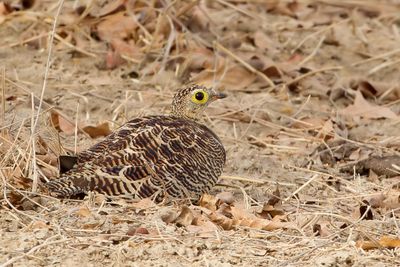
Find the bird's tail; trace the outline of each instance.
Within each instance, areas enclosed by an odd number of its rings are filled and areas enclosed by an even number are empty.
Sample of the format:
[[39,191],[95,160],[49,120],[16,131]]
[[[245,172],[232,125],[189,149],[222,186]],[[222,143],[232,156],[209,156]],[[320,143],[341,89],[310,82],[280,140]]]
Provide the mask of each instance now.
[[49,192],[49,194],[55,197],[60,198],[69,198],[80,195],[85,194],[92,189],[93,178],[96,176],[93,172],[86,170],[87,171],[71,172],[63,173],[59,179],[55,179],[45,184],[45,186]]

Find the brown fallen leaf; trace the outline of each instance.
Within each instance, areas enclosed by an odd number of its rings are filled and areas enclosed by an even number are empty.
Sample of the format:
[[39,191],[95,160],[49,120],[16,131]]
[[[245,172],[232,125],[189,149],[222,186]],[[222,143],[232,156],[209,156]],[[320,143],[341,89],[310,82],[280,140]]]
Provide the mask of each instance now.
[[141,210],[143,210],[148,209],[156,206],[156,204],[149,198],[144,198],[136,202],[132,203],[128,206]]
[[[258,217],[250,211],[244,208],[244,203],[236,203],[229,205],[223,202],[220,206],[216,206],[218,209],[215,211],[211,212],[208,216],[209,219],[224,230],[230,230],[238,226],[248,227],[250,228],[262,230],[272,230],[284,228],[296,228],[292,223],[284,222],[285,216],[277,215],[271,220],[264,219]],[[217,198],[209,195],[202,199],[204,200],[200,203],[214,208],[214,205],[210,203],[218,203]],[[203,201],[206,199],[207,201]]]
[[266,33],[260,30],[259,30],[254,33],[253,38],[255,46],[261,49],[265,50],[270,49],[273,47],[274,47],[274,43]]
[[30,226],[31,229],[48,229],[50,225],[48,225],[50,224],[43,221],[39,220],[38,221],[34,221]]
[[98,10],[97,9],[96,16],[98,17],[102,17],[108,15],[117,11],[124,7],[126,0],[115,0],[107,3]]
[[392,210],[397,211],[395,210],[400,208],[400,191],[395,189],[391,189],[388,191],[382,192],[373,196],[372,196],[368,199],[368,203],[370,203],[371,207],[376,208],[380,208]]
[[148,235],[150,233],[147,228],[141,227],[130,227],[127,232],[126,234],[129,236],[140,235]]
[[203,207],[209,209],[207,210],[216,211],[217,209],[217,205],[218,199],[214,196],[207,194],[203,194],[199,201],[199,206]]
[[275,191],[272,194],[268,201],[264,203],[262,210],[258,212],[258,216],[265,219],[269,219],[273,218],[278,215],[284,215],[284,212],[282,208],[282,203],[280,195],[279,187],[277,186]]
[[243,218],[239,220],[234,220],[234,226],[243,226],[255,229],[270,231],[280,229],[293,229],[295,228],[294,224],[287,222],[283,222],[281,217],[280,216],[276,216],[273,220],[268,220],[254,217],[248,218]]
[[273,218],[278,215],[284,215],[284,212],[280,207],[268,204],[269,203],[264,203],[262,210],[258,214],[260,217],[265,218]]
[[103,19],[97,26],[97,31],[98,35],[102,40],[110,42],[114,39],[124,39],[131,35],[135,33],[135,30],[138,26],[135,20],[130,15],[123,12],[118,13],[114,14],[103,17]]
[[194,217],[194,215],[192,211],[187,206],[183,206],[180,213],[173,222],[174,223],[179,227],[183,226],[187,226],[192,224]]
[[87,133],[88,133],[91,138],[94,138],[101,137],[109,135],[112,131],[110,130],[109,125],[107,122],[94,126],[84,126],[82,130]]
[[354,219],[358,219],[362,218],[364,220],[374,220],[373,209],[370,204],[367,200],[363,200],[361,205],[355,209],[352,215]]
[[161,220],[165,223],[167,224],[172,223],[175,221],[178,215],[177,212],[176,212],[172,210],[166,210],[168,211],[164,211],[160,216]]
[[52,112],[51,110],[50,119],[52,124],[59,132],[63,132],[68,135],[73,135],[75,132],[75,124],[71,123],[70,120],[67,119],[57,112],[53,110]]
[[217,205],[219,205],[223,203],[225,203],[229,205],[233,204],[235,200],[233,194],[230,192],[221,192],[216,195],[216,198],[219,200]]
[[400,206],[400,190],[392,189],[386,194],[386,199],[383,201],[382,206],[383,207],[387,209],[396,210],[399,212]]
[[205,86],[212,85],[217,79],[220,86],[224,86],[232,90],[242,90],[247,87],[251,84],[257,79],[257,75],[248,71],[243,67],[237,65],[225,70],[222,66],[216,73],[211,69],[206,69],[201,72],[193,77],[193,81],[202,84],[207,85]]
[[372,104],[365,99],[360,91],[356,91],[356,96],[353,104],[348,106],[339,112],[345,116],[352,116],[350,117],[358,116],[370,119],[386,118],[391,119],[397,119],[400,117],[389,108]]
[[385,199],[386,198],[384,194],[382,193],[376,195],[371,197],[368,201],[370,204],[372,208],[378,208],[383,207],[383,202]]
[[5,21],[6,17],[7,14],[11,12],[5,3],[6,2],[0,2],[0,24],[1,24]]
[[387,236],[382,236],[378,242],[366,241],[362,241],[360,240],[356,242],[356,247],[361,248],[365,250],[367,250],[379,248],[392,248],[390,249],[399,248],[400,246],[400,239],[398,238],[394,238]]
[[92,215],[91,211],[89,210],[87,206],[81,206],[75,214],[79,217],[88,217]]
[[85,229],[95,229],[99,228],[99,226],[103,225],[104,222],[98,221],[92,221],[94,222],[89,222],[82,225],[82,228]]
[[105,62],[101,64],[99,64],[99,68],[102,69],[113,69],[124,63],[125,61],[118,52],[109,50],[106,55],[105,58]]
[[371,157],[367,159],[361,161],[357,163],[356,168],[357,171],[362,174],[370,170],[371,170],[378,175],[384,175],[388,177],[392,177],[396,176],[400,174],[400,170],[396,170],[396,166],[400,166],[400,156],[394,155],[390,155],[392,156],[376,157]]
[[331,235],[331,233],[328,228],[329,222],[320,222],[313,225],[313,234],[314,232],[317,236],[326,237]]
[[[131,60],[136,61],[140,61],[143,57],[144,56],[139,47],[138,47],[133,43],[135,42],[129,42],[115,38],[115,39],[111,40],[111,46],[116,55],[129,58]],[[122,58],[119,60],[123,61]]]
[[208,220],[203,219],[198,222],[194,223],[191,225],[187,225],[185,229],[189,232],[195,234],[200,237],[213,237],[215,236],[215,232],[219,230],[219,229],[215,224]]
[[219,226],[223,229],[225,230],[229,230],[233,229],[234,224],[234,220],[229,218],[218,212],[212,212],[208,217],[213,223]]
[[400,86],[393,87],[393,84],[389,81],[376,81],[369,78],[367,80],[365,77],[355,76],[356,77],[350,76],[352,77],[344,78],[340,83],[341,87],[347,88],[349,87],[355,90],[361,91],[364,96],[374,98],[379,97],[383,95],[383,98],[387,101],[394,101],[399,98],[400,94]]

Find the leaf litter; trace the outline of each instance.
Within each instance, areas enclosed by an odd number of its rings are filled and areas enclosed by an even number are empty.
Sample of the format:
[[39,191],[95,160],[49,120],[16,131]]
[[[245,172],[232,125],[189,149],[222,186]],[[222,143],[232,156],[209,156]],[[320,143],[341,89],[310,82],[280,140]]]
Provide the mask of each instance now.
[[[8,1],[0,3],[0,55],[4,60],[1,73],[0,185],[1,241],[0,260],[4,265],[75,264],[157,265],[174,264],[195,266],[264,265],[372,265],[377,264],[398,265],[399,205],[399,84],[398,13],[400,8],[396,1],[325,1],[150,1],[104,1],[65,3],[58,18],[46,90],[41,98],[43,75],[56,5],[47,1]],[[176,87],[190,81],[222,87],[230,97],[210,107],[207,119],[227,148],[227,164],[218,186],[197,203],[181,202],[158,205],[147,199],[135,201],[90,194],[82,200],[59,200],[49,197],[41,187],[42,183],[58,175],[59,157],[85,149],[131,118],[168,111],[169,101]],[[42,105],[35,134],[31,132],[40,101]]]

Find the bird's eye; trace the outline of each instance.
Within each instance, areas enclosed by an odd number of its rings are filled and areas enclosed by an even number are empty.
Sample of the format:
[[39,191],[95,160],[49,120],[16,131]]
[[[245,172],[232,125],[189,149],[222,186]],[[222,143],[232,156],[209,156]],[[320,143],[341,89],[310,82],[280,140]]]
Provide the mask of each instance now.
[[195,94],[195,98],[200,101],[204,99],[204,93],[202,92],[198,92]]
[[197,90],[193,93],[191,100],[193,103],[203,105],[207,103],[209,96],[207,92],[201,89]]

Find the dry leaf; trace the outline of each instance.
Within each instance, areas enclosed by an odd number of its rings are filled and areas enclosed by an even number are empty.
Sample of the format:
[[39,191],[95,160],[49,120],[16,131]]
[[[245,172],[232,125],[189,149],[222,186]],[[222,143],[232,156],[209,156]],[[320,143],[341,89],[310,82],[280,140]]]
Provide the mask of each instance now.
[[367,201],[370,203],[371,207],[376,208],[382,207],[383,205],[383,201],[384,201],[386,197],[382,193],[375,196],[373,196]]
[[217,210],[217,205],[218,199],[215,197],[211,195],[207,194],[203,194],[199,201],[199,206],[207,208],[208,210],[215,211]]
[[215,232],[219,230],[219,229],[215,224],[208,220],[204,220],[203,223],[197,224],[199,223],[196,223],[192,225],[188,225],[185,229],[189,232],[195,234],[200,237],[208,238],[215,237]]
[[284,211],[279,207],[276,207],[267,203],[264,203],[262,210],[258,214],[260,217],[265,218],[273,218],[278,215],[284,215]]
[[352,116],[350,117],[359,116],[366,118],[373,119],[383,118],[396,119],[400,117],[394,113],[390,108],[376,105],[370,103],[365,99],[360,91],[356,91],[356,96],[353,104],[348,106],[340,111],[340,113],[346,116]]
[[368,201],[373,208],[379,208],[390,209],[395,210],[400,208],[400,191],[395,189],[391,189],[387,192],[383,193],[381,193],[371,197]]
[[372,208],[367,200],[362,200],[363,204],[358,208],[359,212],[359,218],[363,218],[363,220],[373,220],[374,218]]
[[215,197],[219,199],[219,203],[224,203],[229,204],[227,205],[233,204],[234,201],[234,197],[232,193],[230,192],[222,192],[215,195],[217,196]]
[[149,234],[149,232],[146,228],[142,227],[137,227],[139,228],[134,227],[130,227],[127,232],[126,234],[129,236],[140,235],[145,235]]
[[395,166],[400,166],[400,156],[394,155],[390,156],[378,157],[371,157],[357,163],[357,170],[360,172],[364,172],[370,170],[374,172],[378,175],[385,175],[388,177],[393,177],[399,175],[399,171],[395,170]]
[[122,40],[135,33],[135,29],[137,28],[137,24],[134,19],[129,14],[125,14],[125,12],[121,12],[104,17],[102,21],[97,25],[97,31],[98,35],[102,40],[110,42],[114,39],[120,39]]
[[273,44],[273,41],[262,31],[257,31],[254,33],[253,40],[254,38],[254,43],[258,48],[266,50],[267,49],[271,48]]
[[[208,16],[204,16],[204,12],[206,8],[207,9],[206,5],[202,4],[202,8],[200,9],[199,7],[195,6],[191,9],[191,13],[189,17],[188,25],[192,32],[197,32],[207,30],[210,20]],[[195,3],[194,1],[191,3]]]
[[365,250],[380,248],[399,248],[400,246],[400,239],[398,238],[392,238],[387,236],[383,236],[378,242],[366,241],[357,241],[356,243],[356,247],[361,248]]
[[6,17],[6,15],[10,12],[7,7],[5,3],[4,2],[0,2],[0,24],[1,24],[5,21]]
[[102,17],[110,14],[120,10],[124,5],[126,1],[127,0],[113,0],[115,1],[110,1],[107,3],[96,12],[96,16],[98,17]]
[[83,131],[87,133],[92,138],[94,138],[106,136],[110,134],[111,132],[111,131],[107,122],[94,126],[87,126],[83,127]]
[[91,216],[92,213],[91,212],[88,208],[87,206],[81,206],[75,214],[80,217],[87,217]]
[[[230,230],[237,226],[242,226],[251,228],[255,229],[266,230],[271,230],[285,228],[292,228],[296,227],[291,223],[283,222],[284,216],[277,215],[271,220],[260,218],[257,217],[248,210],[244,208],[243,204],[237,203],[230,205],[223,203],[217,210],[208,215],[209,219],[224,230]],[[218,203],[211,199],[214,197],[207,195],[207,200],[200,203],[210,206],[210,203]]]
[[101,69],[113,69],[124,63],[125,61],[118,52],[113,51],[109,50],[111,51],[108,51],[105,58],[105,63],[104,61],[105,66],[101,64],[99,67]]
[[49,224],[43,221],[36,221],[32,223],[31,228],[34,229],[47,229],[49,228]]
[[58,131],[63,132],[68,135],[73,135],[75,132],[75,125],[61,115],[57,112],[55,111],[51,111],[51,117],[50,117],[52,125],[58,130]]
[[383,202],[382,207],[387,208],[385,209],[397,210],[397,212],[399,211],[400,207],[400,191],[398,190],[392,189],[387,192],[385,200]]
[[187,226],[192,224],[194,217],[193,213],[187,206],[183,206],[180,213],[173,222],[174,223],[179,227],[183,226]]
[[175,211],[169,210],[168,211],[164,211],[160,216],[161,220],[167,224],[172,223],[175,221],[178,215]]
[[115,54],[119,56],[123,56],[127,57],[131,60],[139,61],[143,58],[143,54],[139,48],[132,41],[128,43],[129,42],[119,39],[112,39],[111,42],[111,46],[115,52]]
[[214,84],[217,80],[220,85],[230,89],[231,90],[242,90],[247,87],[251,84],[256,80],[257,76],[256,74],[250,72],[243,67],[236,65],[225,71],[221,68],[216,74],[212,69],[207,69],[201,72],[193,78],[193,81],[208,86]]
[[328,228],[329,222],[321,222],[313,225],[313,234],[314,232],[317,236],[326,237],[331,235],[331,233]]
[[233,228],[234,224],[234,220],[227,217],[220,213],[216,212],[213,212],[208,216],[211,221],[225,230],[230,230]]
[[143,210],[148,209],[156,206],[156,204],[149,198],[144,198],[136,202],[132,203],[128,206],[141,210]]
[[103,222],[97,221],[93,222],[91,222],[83,224],[82,227],[84,229],[96,229],[103,224]]

